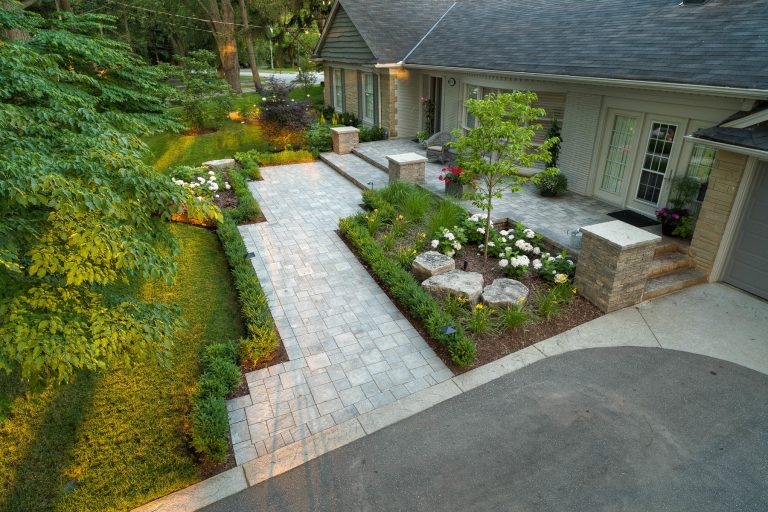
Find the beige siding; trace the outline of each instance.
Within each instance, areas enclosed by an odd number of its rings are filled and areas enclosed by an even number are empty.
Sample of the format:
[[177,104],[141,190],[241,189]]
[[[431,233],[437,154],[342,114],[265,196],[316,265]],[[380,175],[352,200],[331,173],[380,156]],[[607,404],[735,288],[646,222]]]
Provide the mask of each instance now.
[[722,241],[726,226],[731,214],[738,189],[743,177],[748,157],[727,151],[720,150],[717,154],[710,176],[706,195],[703,202],[690,248],[690,252],[697,268],[707,273],[711,271]]
[[345,83],[344,87],[345,99],[345,111],[358,115],[359,110],[358,99],[359,95],[358,86],[357,71],[352,69],[345,69],[344,72]]
[[416,72],[408,71],[399,71],[397,76],[396,85],[396,107],[397,115],[396,130],[399,137],[415,137],[416,133],[420,130],[420,86],[421,74]]
[[375,60],[371,51],[345,11],[343,7],[339,7],[326,36],[324,44],[320,52],[320,57],[329,61],[349,63],[370,63]]
[[387,129],[390,137],[398,137],[397,120],[397,116],[398,112],[397,108],[396,77],[387,70],[383,70],[379,75],[379,92],[380,112],[379,125]]
[[594,146],[598,133],[602,96],[576,93],[569,93],[566,98],[564,115],[561,131],[561,150],[558,165],[562,173],[568,177],[569,183],[569,189],[580,194],[588,194],[590,171],[592,167],[592,158]]

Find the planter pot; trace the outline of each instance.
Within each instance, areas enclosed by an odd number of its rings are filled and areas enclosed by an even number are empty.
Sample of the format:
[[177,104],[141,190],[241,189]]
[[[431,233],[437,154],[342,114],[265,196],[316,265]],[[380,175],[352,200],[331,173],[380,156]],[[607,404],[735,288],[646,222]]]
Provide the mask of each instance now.
[[678,223],[676,222],[662,222],[662,231],[663,235],[668,236],[673,236],[673,234],[674,230],[678,227]]
[[463,186],[461,183],[455,182],[446,181],[445,186],[445,194],[452,197],[461,198],[463,197]]

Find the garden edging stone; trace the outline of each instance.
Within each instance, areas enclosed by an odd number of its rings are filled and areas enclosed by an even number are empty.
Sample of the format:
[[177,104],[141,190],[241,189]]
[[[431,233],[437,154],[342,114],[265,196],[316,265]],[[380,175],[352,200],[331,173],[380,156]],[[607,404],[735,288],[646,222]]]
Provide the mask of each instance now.
[[434,295],[443,296],[450,294],[460,297],[467,298],[473,305],[478,303],[483,291],[484,280],[482,274],[475,272],[467,272],[460,270],[453,270],[448,272],[431,277],[422,283],[422,287]]
[[213,169],[219,170],[223,170],[231,168],[237,166],[236,160],[232,158],[228,158],[226,159],[222,159],[207,161],[200,164],[204,167],[207,167]]
[[455,259],[436,251],[429,251],[420,254],[414,259],[413,266],[413,271],[417,274],[418,278],[424,280],[434,276],[448,272],[455,269]]

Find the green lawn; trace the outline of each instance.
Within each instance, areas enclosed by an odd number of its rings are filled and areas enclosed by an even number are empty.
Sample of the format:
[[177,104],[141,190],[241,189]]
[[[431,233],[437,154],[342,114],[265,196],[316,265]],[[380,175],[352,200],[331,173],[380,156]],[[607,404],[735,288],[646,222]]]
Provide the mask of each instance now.
[[270,145],[263,140],[260,127],[231,121],[226,121],[222,128],[215,132],[201,135],[187,135],[171,133],[166,133],[148,137],[145,141],[149,146],[151,152],[147,157],[147,161],[153,162],[157,169],[163,171],[172,165],[186,165],[195,166],[209,160],[224,158],[231,158],[236,152],[257,149],[261,151],[270,151]]
[[289,95],[290,98],[298,100],[303,100],[307,99],[311,100],[313,106],[319,106],[321,109],[324,102],[323,93],[323,87],[319,85],[314,85],[309,88],[309,97],[307,97],[307,93],[302,87],[298,87],[292,90]]

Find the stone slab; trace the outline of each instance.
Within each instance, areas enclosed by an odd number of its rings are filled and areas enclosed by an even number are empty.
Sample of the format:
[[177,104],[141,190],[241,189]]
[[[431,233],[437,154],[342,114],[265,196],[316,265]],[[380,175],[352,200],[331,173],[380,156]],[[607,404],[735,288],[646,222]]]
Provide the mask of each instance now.
[[479,300],[483,290],[484,283],[482,274],[474,272],[467,272],[460,270],[454,270],[431,277],[422,283],[423,288],[433,294],[438,295],[446,295],[451,294],[469,299],[472,304],[476,304]]
[[522,282],[512,279],[504,278],[494,279],[493,283],[485,287],[482,294],[482,299],[485,304],[492,307],[511,307],[523,303],[527,300],[529,293],[529,289]]
[[429,251],[419,254],[414,260],[413,265],[413,269],[419,278],[423,280],[433,276],[448,272],[455,269],[455,259],[436,251]]
[[414,152],[405,153],[392,155],[387,155],[386,157],[388,161],[399,165],[402,165],[418,163],[425,163],[429,160],[424,156]]
[[581,227],[580,230],[582,233],[595,236],[623,249],[627,249],[647,244],[656,243],[661,240],[660,236],[651,233],[643,229],[639,228],[618,220]]
[[359,129],[355,127],[347,126],[343,126],[345,127],[337,127],[331,128],[331,132],[335,133],[340,134],[359,133]]
[[237,164],[235,160],[230,158],[231,159],[221,159],[208,161],[201,164],[202,166],[220,170],[235,167]]
[[222,499],[235,494],[247,488],[248,483],[242,466],[238,466],[186,488],[132,510],[135,512],[186,512],[195,511]]

